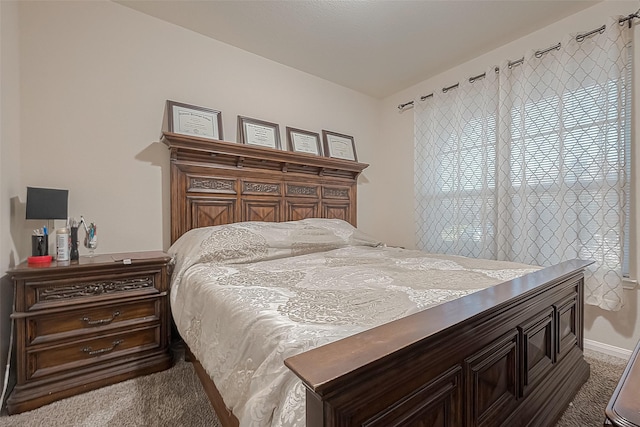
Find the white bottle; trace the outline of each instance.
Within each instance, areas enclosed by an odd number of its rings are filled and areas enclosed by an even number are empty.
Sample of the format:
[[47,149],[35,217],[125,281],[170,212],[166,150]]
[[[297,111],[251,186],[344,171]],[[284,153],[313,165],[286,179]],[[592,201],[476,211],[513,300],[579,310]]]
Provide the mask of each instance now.
[[56,230],[57,261],[69,261],[69,255],[70,257],[69,248],[69,229],[65,226]]

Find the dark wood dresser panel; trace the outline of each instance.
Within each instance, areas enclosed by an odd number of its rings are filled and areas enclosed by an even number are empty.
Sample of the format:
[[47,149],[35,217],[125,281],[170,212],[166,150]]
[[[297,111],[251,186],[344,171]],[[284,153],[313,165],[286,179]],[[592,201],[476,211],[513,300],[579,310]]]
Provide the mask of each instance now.
[[640,341],[636,347],[620,380],[605,411],[606,417],[605,426],[628,427],[640,427]]
[[170,320],[168,294],[170,257],[162,252],[138,252],[80,257],[79,261],[33,266],[24,263],[9,271],[15,284],[16,293],[15,310],[12,315],[16,328],[16,358],[17,384],[6,403],[10,414],[33,409],[56,400],[127,379],[169,368],[172,363],[170,350]]

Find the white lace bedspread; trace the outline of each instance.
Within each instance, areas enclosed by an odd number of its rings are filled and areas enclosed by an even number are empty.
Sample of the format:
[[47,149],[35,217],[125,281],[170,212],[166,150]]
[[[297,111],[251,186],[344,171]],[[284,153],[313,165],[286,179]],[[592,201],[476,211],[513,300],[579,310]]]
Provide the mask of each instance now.
[[304,426],[304,386],[282,362],[288,357],[430,307],[531,272],[539,268],[514,263],[479,260],[384,247],[344,222],[335,220],[304,220],[288,223],[242,223],[192,230],[176,242],[170,250],[176,263],[171,292],[172,313],[181,336],[216,384],[225,402],[243,426]]

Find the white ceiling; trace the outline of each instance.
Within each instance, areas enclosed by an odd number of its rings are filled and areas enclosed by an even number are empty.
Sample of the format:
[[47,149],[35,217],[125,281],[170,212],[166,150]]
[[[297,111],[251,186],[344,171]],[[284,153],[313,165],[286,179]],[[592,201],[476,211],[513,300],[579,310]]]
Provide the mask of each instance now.
[[462,1],[454,0],[426,1],[294,1],[119,0],[115,0],[121,4],[261,56],[372,96],[381,99],[520,37],[593,5],[599,1],[489,0]]

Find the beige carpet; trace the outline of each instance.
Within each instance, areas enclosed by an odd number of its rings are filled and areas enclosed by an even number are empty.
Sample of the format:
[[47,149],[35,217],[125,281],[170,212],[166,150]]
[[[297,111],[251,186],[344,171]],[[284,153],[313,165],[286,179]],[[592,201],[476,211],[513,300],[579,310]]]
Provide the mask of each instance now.
[[618,358],[591,351],[585,349],[585,358],[591,366],[591,374],[589,379],[580,390],[555,427],[602,427],[604,419],[604,411],[618,382],[622,375],[628,361]]
[[0,417],[0,426],[85,427],[102,427],[111,426],[116,427],[151,426],[155,427],[200,426],[220,427],[211,405],[191,364],[180,360],[169,370],[146,376],[137,378],[58,401],[35,410],[11,416]]
[[[220,427],[217,420],[191,364],[181,360],[172,368],[163,372],[131,380],[56,402],[36,410],[17,415],[0,417],[0,427],[11,426],[83,427],[130,426],[179,426],[190,427],[205,426]],[[591,378],[582,388],[556,427],[591,427],[602,426],[604,410],[626,364],[624,360],[586,351],[586,357],[591,366]]]

